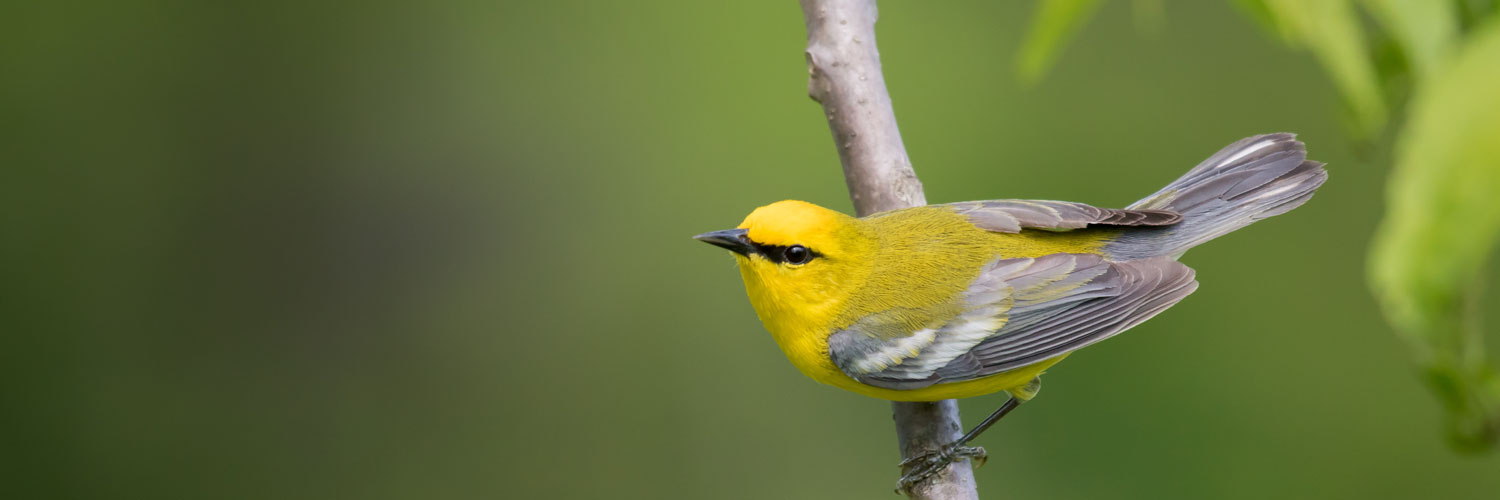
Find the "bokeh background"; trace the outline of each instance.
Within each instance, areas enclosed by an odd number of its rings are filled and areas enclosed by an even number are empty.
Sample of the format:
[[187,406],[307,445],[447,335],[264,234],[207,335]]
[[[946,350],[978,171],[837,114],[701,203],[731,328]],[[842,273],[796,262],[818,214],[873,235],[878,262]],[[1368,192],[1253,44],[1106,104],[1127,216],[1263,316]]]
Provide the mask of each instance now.
[[[166,2],[15,2],[0,13],[0,222],[0,497],[22,498],[890,498],[898,457],[888,404],[817,385],[795,372],[755,319],[729,256],[688,237],[734,225],[755,206],[790,197],[850,211],[835,151],[818,107],[806,97],[802,14],[794,2],[427,2],[358,4]],[[1165,315],[1074,356],[1048,373],[1042,395],[980,439],[992,457],[976,474],[987,498],[1492,498],[1500,488],[1500,457],[1458,454],[1444,441],[1441,414],[1364,286],[1364,256],[1379,214],[1390,149],[1380,138],[1352,141],[1336,92],[1311,56],[1278,45],[1225,2],[1172,2],[1158,31],[1136,30],[1129,3],[1108,2],[1047,75],[1033,86],[1017,83],[1014,57],[1031,8],[1030,2],[910,2],[883,1],[879,45],[906,144],[931,202],[1011,197],[1065,199],[1118,207],[1152,191],[1235,139],[1262,132],[1295,131],[1332,173],[1328,185],[1304,208],[1201,247],[1183,259],[1199,271],[1201,290]],[[995,395],[963,402],[966,422],[976,422],[1003,400]]]

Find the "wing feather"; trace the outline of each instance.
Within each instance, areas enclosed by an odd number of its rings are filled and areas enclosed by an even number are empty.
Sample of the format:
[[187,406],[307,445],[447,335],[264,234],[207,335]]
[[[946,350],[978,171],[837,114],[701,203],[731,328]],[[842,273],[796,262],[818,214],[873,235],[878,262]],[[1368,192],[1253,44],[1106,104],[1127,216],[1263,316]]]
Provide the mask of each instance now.
[[972,351],[983,368],[966,372],[947,371],[942,374],[949,381],[977,378],[1021,367],[1065,354],[1103,340],[1142,322],[1174,304],[1194,291],[1197,285],[1192,269],[1170,258],[1155,258],[1111,264],[1112,270],[1120,276],[1106,294],[1079,301],[1043,305],[1038,312],[1047,316],[1038,321],[1007,326]]
[[961,313],[941,326],[894,336],[874,316],[830,336],[831,358],[848,375],[870,385],[905,390],[975,379],[1050,359],[1108,338],[1145,320],[1176,303],[1197,288],[1192,269],[1166,257],[1115,263],[1095,254],[1056,254],[1035,258],[1000,259],[987,266],[959,300],[964,301]]
[[1100,208],[1081,203],[1045,200],[993,200],[955,203],[945,205],[968,217],[977,227],[996,232],[1017,233],[1024,228],[1059,230],[1078,229],[1093,225],[1144,226],[1160,226],[1171,225],[1181,221],[1182,215],[1169,210],[1149,209],[1136,210]]

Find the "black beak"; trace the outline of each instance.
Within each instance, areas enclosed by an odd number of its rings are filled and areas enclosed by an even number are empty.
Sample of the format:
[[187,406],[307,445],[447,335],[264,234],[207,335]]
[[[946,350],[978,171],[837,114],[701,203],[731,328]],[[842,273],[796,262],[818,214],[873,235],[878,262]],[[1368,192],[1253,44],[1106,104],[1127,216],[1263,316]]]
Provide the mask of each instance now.
[[727,249],[736,253],[746,256],[755,251],[748,238],[746,229],[731,229],[727,230],[715,231],[694,236],[694,239]]

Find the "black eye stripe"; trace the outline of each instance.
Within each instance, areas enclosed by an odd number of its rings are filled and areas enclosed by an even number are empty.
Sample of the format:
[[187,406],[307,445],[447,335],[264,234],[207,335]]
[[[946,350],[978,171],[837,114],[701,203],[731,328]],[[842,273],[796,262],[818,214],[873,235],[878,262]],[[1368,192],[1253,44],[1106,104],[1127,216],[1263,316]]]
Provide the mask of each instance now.
[[[778,245],[763,245],[752,241],[750,244],[755,248],[757,253],[769,260],[775,263],[805,264],[823,255],[809,248],[799,245],[792,245],[788,246]],[[804,249],[806,256],[802,261],[789,261],[787,258],[787,250],[793,247],[798,247]]]

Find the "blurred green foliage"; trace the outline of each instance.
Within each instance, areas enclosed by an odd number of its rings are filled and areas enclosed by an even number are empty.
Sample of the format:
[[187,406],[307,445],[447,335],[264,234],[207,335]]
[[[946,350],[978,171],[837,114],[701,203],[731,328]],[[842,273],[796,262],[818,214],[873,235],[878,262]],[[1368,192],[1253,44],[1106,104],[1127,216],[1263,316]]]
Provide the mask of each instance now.
[[[1396,40],[1401,49],[1410,72],[1420,78],[1425,78],[1447,57],[1459,33],[1458,19],[1454,11],[1454,4],[1460,2],[1421,0],[1364,0],[1366,10],[1391,37]],[[1357,53],[1350,57],[1360,57]]]
[[1387,113],[1374,66],[1367,55],[1368,51],[1363,28],[1351,0],[1247,0],[1252,3],[1260,3],[1283,41],[1297,47],[1304,47],[1316,56],[1344,97],[1352,116],[1353,130],[1362,136],[1368,136],[1377,132],[1386,123]]
[[1101,0],[1039,0],[1023,44],[1019,52],[1017,70],[1023,79],[1035,82],[1050,68],[1065,44],[1099,7]]
[[1393,324],[1410,339],[1429,380],[1449,410],[1454,437],[1465,449],[1491,446],[1500,433],[1500,379],[1486,361],[1480,325],[1482,307],[1475,297],[1484,291],[1483,274],[1500,232],[1500,105],[1500,23],[1492,23],[1475,33],[1453,60],[1430,78],[1412,104],[1411,118],[1400,133],[1395,168],[1389,181],[1387,213],[1371,255],[1371,278]]
[[[369,2],[354,6],[283,2],[13,2],[0,7],[0,204],[0,498],[877,498],[889,495],[898,457],[887,404],[815,384],[794,370],[754,318],[729,257],[689,236],[734,225],[755,206],[792,197],[850,210],[838,161],[818,106],[807,99],[803,21],[796,5],[758,2]],[[1040,86],[1018,85],[1015,70],[1031,4],[973,1],[882,3],[880,50],[905,141],[933,203],[1004,197],[1055,198],[1119,207],[1159,187],[1227,143],[1255,133],[1296,130],[1333,178],[1305,207],[1198,248],[1183,259],[1199,271],[1200,292],[1152,321],[1073,356],[1048,374],[1045,393],[982,438],[992,457],[977,473],[984,494],[1009,498],[1491,498],[1500,487],[1500,457],[1455,457],[1429,426],[1439,417],[1365,287],[1362,258],[1382,207],[1386,151],[1361,156],[1337,118],[1340,98],[1314,59],[1270,42],[1234,8],[1221,2],[1174,2],[1157,36],[1139,37],[1127,2],[1104,2]],[[977,421],[1002,401],[998,396],[962,402],[968,422]]]
[[[1316,56],[1342,94],[1351,118],[1348,129],[1355,138],[1377,139],[1386,125],[1389,105],[1403,106],[1407,92],[1412,92],[1413,120],[1401,127],[1395,138],[1402,152],[1389,188],[1389,206],[1381,237],[1372,249],[1370,280],[1394,325],[1409,339],[1428,382],[1448,410],[1452,441],[1463,450],[1489,449],[1500,437],[1500,380],[1486,361],[1477,298],[1483,291],[1483,269],[1496,241],[1500,198],[1489,179],[1500,174],[1500,155],[1495,154],[1500,138],[1500,109],[1493,105],[1500,82],[1492,72],[1500,53],[1486,47],[1482,31],[1494,31],[1496,6],[1490,0],[1317,0],[1236,0],[1240,8],[1272,34],[1295,47],[1304,47]],[[1037,26],[1074,25],[1087,17],[1086,10],[1063,12],[1044,1],[1038,9]],[[1356,3],[1376,21],[1395,53],[1394,57],[1368,45]],[[1057,52],[1028,49],[1022,49],[1028,68],[1045,68]],[[1066,42],[1057,36],[1046,39],[1049,47]],[[1038,72],[1022,72],[1023,79],[1036,79]],[[1454,50],[1463,50],[1460,59],[1452,62]]]

